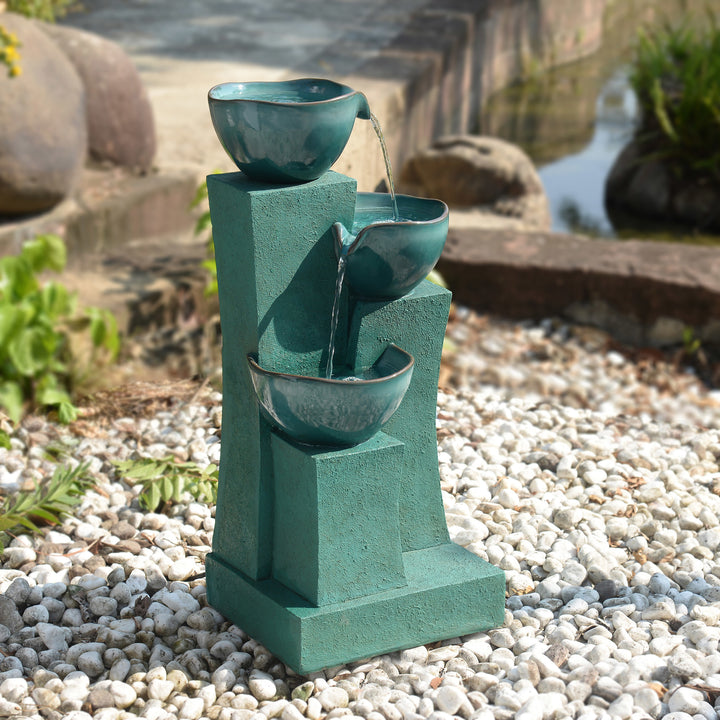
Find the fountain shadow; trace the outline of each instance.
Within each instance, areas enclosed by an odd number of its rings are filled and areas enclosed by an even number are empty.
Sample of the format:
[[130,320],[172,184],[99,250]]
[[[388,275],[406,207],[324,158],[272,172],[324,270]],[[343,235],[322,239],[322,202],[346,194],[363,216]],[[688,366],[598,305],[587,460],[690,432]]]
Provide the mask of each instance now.
[[[337,262],[334,250],[332,233],[329,229],[313,245],[293,274],[283,290],[276,298],[260,321],[258,328],[258,356],[260,365],[270,371],[318,377],[324,370],[328,361],[331,318],[337,273]],[[348,316],[348,290],[343,289],[340,301],[335,356],[339,364],[346,364]],[[263,288],[258,286],[258,293],[263,292]]]

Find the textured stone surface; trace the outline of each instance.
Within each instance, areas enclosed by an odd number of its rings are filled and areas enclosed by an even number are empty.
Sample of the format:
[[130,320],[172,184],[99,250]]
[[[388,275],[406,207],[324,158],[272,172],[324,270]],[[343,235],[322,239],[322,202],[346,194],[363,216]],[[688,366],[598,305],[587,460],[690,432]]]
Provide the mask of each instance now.
[[546,231],[550,226],[549,206],[541,181],[529,157],[517,146],[497,138],[471,135],[441,137],[430,148],[415,155],[404,166],[398,180],[399,190],[408,194],[441,199],[452,208],[477,208],[490,215],[520,220],[525,226]]
[[108,162],[135,170],[146,171],[150,169],[155,152],[155,132],[152,108],[145,89],[135,66],[120,45],[95,34],[68,27],[44,24],[42,28],[58,46],[75,68],[85,87],[89,155],[96,161]]
[[[354,659],[494,627],[501,623],[505,573],[449,541],[438,480],[435,416],[440,358],[451,293],[426,281],[399,300],[369,303],[342,295],[339,329],[341,356],[353,368],[366,367],[393,341],[416,357],[413,380],[403,402],[404,415],[392,425],[394,438],[380,433],[366,442],[349,449],[305,446],[282,440],[259,414],[246,363],[247,352],[257,352],[261,367],[316,377],[324,370],[331,302],[338,266],[324,232],[326,214],[342,220],[354,203],[354,180],[332,173],[310,184],[280,187],[249,182],[238,174],[208,177],[224,335],[223,376],[225,397],[233,397],[223,416],[224,434],[232,440],[223,446],[213,552],[206,560],[209,602],[298,672],[309,672]],[[421,460],[405,466],[403,456]]]
[[[330,228],[334,221],[350,224],[355,204],[355,181],[330,172],[314,182],[291,186],[253,183],[240,173],[208,176],[208,188],[215,243],[223,333],[224,387],[234,400],[228,404],[222,421],[229,427],[243,427],[235,442],[224,445],[214,551],[251,578],[266,577],[272,561],[270,426],[261,421],[247,367],[246,354],[257,351],[261,366],[268,365],[266,369],[307,375],[318,374],[327,351],[329,321],[332,308],[337,263]],[[288,216],[293,210],[293,222],[290,226]],[[235,468],[244,468],[243,478]]]
[[689,325],[703,341],[717,342],[720,336],[717,318],[720,312],[720,258],[714,248],[645,241],[614,242],[554,234],[451,229],[445,249],[438,266],[458,302],[478,310],[515,318],[539,318],[550,315],[562,315],[607,329],[623,341],[638,344],[666,345],[681,342],[684,328]]
[[20,65],[22,72],[19,77],[9,77],[6,72],[0,72],[0,203],[0,215],[19,215],[47,210],[61,201],[75,186],[83,165],[86,149],[85,100],[83,86],[75,69],[53,42],[32,22],[14,13],[4,13],[2,17],[3,27],[17,35],[20,44]]

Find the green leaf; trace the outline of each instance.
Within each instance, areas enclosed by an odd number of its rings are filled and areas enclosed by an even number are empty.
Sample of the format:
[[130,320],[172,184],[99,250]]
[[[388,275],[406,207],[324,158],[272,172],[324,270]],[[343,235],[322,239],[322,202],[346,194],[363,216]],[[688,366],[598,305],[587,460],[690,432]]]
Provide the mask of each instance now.
[[41,235],[31,240],[24,243],[21,253],[21,257],[27,260],[34,272],[39,272],[43,270],[48,269],[60,272],[65,268],[67,256],[66,246],[62,239],[55,235],[49,234],[47,235]]
[[173,499],[173,485],[172,481],[170,477],[166,475],[159,480],[160,489],[161,493],[161,497],[164,502],[168,502],[169,500]]
[[3,354],[2,349],[23,326],[25,314],[20,308],[15,305],[5,304],[0,304],[0,357]]
[[7,414],[14,423],[18,423],[22,415],[23,403],[23,394],[21,386],[16,382],[7,380],[0,383],[0,407],[4,408]]
[[71,402],[67,401],[68,402],[61,402],[58,407],[58,417],[61,423],[68,424],[75,421],[79,415],[76,407]]
[[8,299],[12,302],[17,302],[37,290],[38,283],[30,263],[24,258],[20,256],[8,256],[1,259],[0,266],[0,296]]
[[10,441],[10,437],[8,433],[0,429],[0,447],[9,450],[13,447],[12,446]]
[[157,509],[161,501],[160,489],[157,484],[151,484],[140,496],[141,503],[148,511],[153,512]]
[[70,397],[66,390],[58,385],[56,376],[49,374],[42,377],[36,385],[35,394],[35,398],[37,403],[44,406],[51,406],[70,402]]
[[146,458],[146,461],[132,461],[136,463],[130,466],[125,469],[121,470],[121,474],[126,478],[130,480],[147,480],[159,478],[165,466],[163,462],[159,468],[157,462]]
[[70,293],[62,284],[50,282],[46,284],[41,291],[41,301],[43,311],[52,318],[59,318],[70,314],[74,311],[75,298],[74,294]]
[[48,333],[37,327],[31,327],[25,329],[13,338],[7,345],[8,355],[16,370],[24,376],[29,377],[36,375],[46,367],[52,354],[52,346],[54,338]]

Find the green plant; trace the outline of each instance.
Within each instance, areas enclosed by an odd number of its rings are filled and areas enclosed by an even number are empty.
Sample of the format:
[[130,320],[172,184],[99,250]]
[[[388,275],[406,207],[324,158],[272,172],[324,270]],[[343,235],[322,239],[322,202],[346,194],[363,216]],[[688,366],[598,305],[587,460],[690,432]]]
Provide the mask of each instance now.
[[701,342],[700,338],[696,337],[693,328],[689,327],[685,327],[682,334],[683,342],[683,351],[687,356],[691,357],[697,354],[701,349],[702,342]]
[[191,462],[178,462],[171,456],[159,459],[144,458],[114,462],[117,473],[132,484],[140,483],[143,488],[139,497],[142,508],[152,512],[159,508],[164,509],[170,502],[179,502],[186,491],[196,500],[214,504],[217,499],[218,467],[212,463],[203,469]]
[[209,273],[209,280],[204,290],[205,297],[207,297],[218,294],[217,271],[216,264],[210,212],[206,205],[208,195],[207,182],[203,182],[198,188],[195,196],[191,204],[191,210],[202,206],[203,210],[196,222],[194,230],[195,235],[201,235],[206,232],[208,233],[206,243],[206,258],[201,265]]
[[20,56],[18,49],[21,45],[16,35],[0,25],[0,61],[8,67],[8,75],[15,78],[21,74],[21,68],[19,64]]
[[640,136],[650,152],[688,165],[696,170],[706,170],[716,174],[720,173],[720,31],[713,15],[709,13],[710,20],[704,32],[696,31],[687,24],[675,29],[667,25],[653,32],[641,31],[630,79],[642,109]]
[[[76,296],[60,283],[51,281],[41,284],[37,275],[46,270],[60,272],[66,264],[66,250],[63,241],[55,235],[43,235],[24,243],[20,254],[0,257],[0,405],[15,423],[19,420],[26,402],[42,408],[56,408],[61,422],[71,422],[78,414],[71,400],[71,392],[82,377],[83,370],[98,363],[100,351],[114,359],[118,352],[119,344],[116,321],[109,311],[90,308],[81,313],[76,312]],[[76,348],[90,340],[90,356],[82,359]]]
[[4,547],[10,538],[19,534],[39,532],[41,524],[59,524],[62,516],[69,513],[74,506],[78,504],[85,493],[93,486],[94,482],[87,474],[88,464],[82,464],[73,468],[66,466],[57,466],[50,479],[37,482],[33,490],[19,492],[16,496],[6,496],[0,505],[0,552]]
[[75,0],[7,0],[7,10],[32,18],[43,20],[49,22],[54,22],[57,18],[65,15],[70,7],[75,4]]

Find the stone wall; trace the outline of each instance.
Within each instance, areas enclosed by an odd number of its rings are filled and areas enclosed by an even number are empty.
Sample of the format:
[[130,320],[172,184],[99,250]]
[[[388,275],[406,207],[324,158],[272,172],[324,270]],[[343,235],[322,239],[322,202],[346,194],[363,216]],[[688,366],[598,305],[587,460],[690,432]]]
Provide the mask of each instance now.
[[[474,127],[482,105],[493,92],[533,72],[576,60],[598,50],[603,38],[603,15],[609,0],[438,0],[434,0],[412,16],[402,33],[345,81],[353,87],[362,88],[382,125],[395,167],[441,135],[468,132]],[[351,140],[335,169],[358,178],[360,190],[373,189],[385,175],[380,154],[370,150],[377,143],[369,124],[357,123]]]

